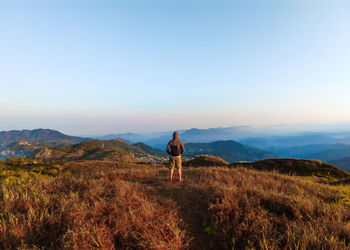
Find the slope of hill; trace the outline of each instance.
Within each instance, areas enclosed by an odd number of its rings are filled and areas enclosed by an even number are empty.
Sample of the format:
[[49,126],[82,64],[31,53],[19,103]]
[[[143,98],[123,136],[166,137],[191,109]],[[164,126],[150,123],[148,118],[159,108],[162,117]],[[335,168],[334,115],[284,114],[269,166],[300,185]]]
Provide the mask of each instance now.
[[188,167],[194,167],[213,166],[227,166],[230,164],[227,162],[220,157],[205,155],[199,155],[192,159],[188,160],[183,163],[183,166]]
[[36,129],[34,130],[24,130],[18,131],[20,130],[4,131],[0,132],[0,144],[4,145],[14,143],[23,140],[30,142],[49,144],[55,146],[71,145],[78,143],[88,139],[84,138],[71,136],[66,135],[54,130],[46,129]]
[[158,156],[167,156],[167,152],[166,154],[165,150],[160,150],[152,147],[144,143],[140,142],[139,142],[132,145],[142,150],[146,153],[151,155]]
[[230,165],[233,167],[245,167],[252,168],[257,170],[272,171],[277,171],[281,173],[288,174],[295,174],[301,176],[313,176],[322,177],[327,179],[333,182],[338,181],[342,179],[346,179],[350,177],[350,173],[342,170],[330,164],[320,161],[299,159],[267,159],[254,162],[246,163],[234,163]]
[[168,175],[168,168],[103,161],[87,162],[69,162],[64,165],[30,166],[21,167],[2,166],[0,170],[2,193],[0,197],[0,209],[2,213],[0,245],[3,249],[131,249],[350,249],[349,211],[350,205],[350,187],[343,185],[332,186],[325,184],[315,183],[312,178],[282,175],[275,172],[266,172],[241,168],[184,168],[184,183],[172,183],[165,181]]
[[337,167],[347,171],[350,172],[350,157],[346,157],[338,159],[330,161],[328,162],[331,164],[337,166]]
[[36,150],[40,149],[45,146],[44,145],[39,143],[31,143],[23,140],[21,141],[4,146],[0,147],[0,159],[5,160],[9,157],[14,156],[14,157],[25,156],[29,156],[33,154]]
[[[157,157],[150,156],[150,153],[158,153],[158,155],[161,155],[159,151],[148,146],[144,144],[137,144],[133,145],[121,139],[114,140],[88,140],[78,144],[59,147],[46,147],[36,151],[33,155],[33,159],[50,160],[110,160],[131,162],[135,162],[140,157],[147,162],[147,158],[144,157],[149,155],[150,159],[149,160],[157,161]],[[160,156],[159,161],[164,160]]]
[[229,162],[240,161],[253,161],[263,159],[272,158],[276,158],[275,154],[261,150],[251,147],[246,146],[234,141],[230,140],[228,141],[219,141],[208,143],[189,143],[185,144],[186,151],[184,156],[189,156],[191,157],[199,155],[212,155],[220,157]]

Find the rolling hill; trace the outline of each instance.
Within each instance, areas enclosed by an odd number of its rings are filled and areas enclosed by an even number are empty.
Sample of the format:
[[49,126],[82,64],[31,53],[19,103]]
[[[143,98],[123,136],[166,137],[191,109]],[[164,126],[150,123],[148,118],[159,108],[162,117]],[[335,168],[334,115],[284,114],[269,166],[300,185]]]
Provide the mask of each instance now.
[[183,164],[184,167],[195,167],[214,166],[227,166],[230,164],[227,162],[219,157],[207,155],[200,155],[198,156],[197,156],[192,159],[185,161]]
[[27,141],[31,143],[41,143],[56,146],[70,145],[79,143],[88,139],[86,138],[78,137],[66,135],[54,130],[48,129],[36,129],[34,130],[18,130],[4,131],[0,132],[0,145],[6,145],[20,141]]
[[294,174],[300,176],[313,176],[322,177],[334,182],[343,179],[347,179],[350,177],[350,173],[342,170],[330,164],[320,161],[299,159],[268,159],[247,163],[234,163],[230,165],[233,167],[246,167],[258,170],[271,171],[277,171],[284,174]]
[[159,150],[150,147],[142,143],[135,144],[133,145],[121,139],[117,139],[113,140],[88,140],[78,144],[58,147],[44,147],[36,151],[32,156],[35,159],[39,159],[47,161],[54,160],[63,160],[67,161],[74,160],[110,160],[126,162],[137,162],[139,158],[145,161],[151,160],[156,161],[160,161],[164,160],[159,156],[164,156],[164,153]]
[[[230,164],[221,158],[215,156],[201,155],[195,157],[192,159],[184,161],[183,166],[186,167],[222,166],[237,167],[243,167],[257,170],[270,171],[276,171],[283,174],[290,174],[300,176],[313,176],[327,179],[328,181],[335,182],[346,181],[350,180],[350,172],[344,171],[343,169],[339,168],[334,165],[330,164],[317,160],[308,160],[302,159],[284,158],[268,159],[260,160],[252,162],[238,162]],[[350,162],[350,158],[343,158],[338,161],[346,164]]]
[[9,144],[5,146],[1,146],[0,149],[0,159],[5,160],[9,157],[13,156],[15,157],[24,156],[28,156],[32,155],[35,151],[44,147],[45,145],[38,143],[31,143],[23,140],[18,142]]
[[159,156],[167,156],[167,152],[166,154],[165,150],[162,150],[154,148],[144,143],[140,142],[136,143],[131,145],[138,148],[142,150],[146,153],[150,155]]
[[254,161],[262,159],[272,158],[276,158],[275,154],[261,150],[251,147],[246,146],[231,140],[226,141],[219,141],[208,143],[189,143],[185,144],[186,151],[184,156],[192,157],[200,155],[211,155],[220,157],[225,160],[229,162],[242,161]]

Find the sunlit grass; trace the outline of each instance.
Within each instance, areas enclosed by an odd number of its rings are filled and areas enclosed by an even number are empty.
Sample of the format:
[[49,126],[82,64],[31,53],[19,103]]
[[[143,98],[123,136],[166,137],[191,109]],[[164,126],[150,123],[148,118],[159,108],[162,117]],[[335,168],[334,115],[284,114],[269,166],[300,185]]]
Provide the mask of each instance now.
[[166,182],[168,171],[165,167],[111,162],[88,161],[90,162],[70,162],[64,165],[2,166],[0,170],[0,248],[50,248],[89,249],[93,248],[112,249],[198,249],[213,248],[230,249],[234,248],[277,249],[285,248],[334,249],[350,248],[350,187],[345,185],[338,186],[319,183],[317,177],[303,177],[283,175],[276,172],[263,172],[244,168],[212,167],[184,169],[184,184]]

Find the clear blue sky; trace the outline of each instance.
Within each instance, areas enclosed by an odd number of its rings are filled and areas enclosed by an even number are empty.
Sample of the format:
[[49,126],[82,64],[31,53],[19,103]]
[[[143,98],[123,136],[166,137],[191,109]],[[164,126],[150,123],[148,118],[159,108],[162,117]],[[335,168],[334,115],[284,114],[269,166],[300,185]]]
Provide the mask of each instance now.
[[32,1],[0,0],[0,130],[46,127],[73,134],[91,134],[132,131],[141,132],[196,127],[202,128],[219,126],[246,125],[261,126],[275,124],[350,122],[350,1],[295,0],[285,1],[242,0],[238,1],[177,0],[73,1]]

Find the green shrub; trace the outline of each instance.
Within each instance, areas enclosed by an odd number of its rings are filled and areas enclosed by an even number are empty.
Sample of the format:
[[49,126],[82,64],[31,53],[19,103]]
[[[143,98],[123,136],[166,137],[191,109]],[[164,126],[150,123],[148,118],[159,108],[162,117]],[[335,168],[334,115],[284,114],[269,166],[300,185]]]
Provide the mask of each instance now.
[[24,164],[28,163],[28,159],[27,161],[24,157],[20,156],[19,158],[18,156],[18,164],[21,165],[26,165]]
[[19,159],[15,157],[9,157],[7,158],[5,163],[7,164],[5,165],[18,165],[19,163]]

